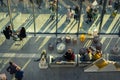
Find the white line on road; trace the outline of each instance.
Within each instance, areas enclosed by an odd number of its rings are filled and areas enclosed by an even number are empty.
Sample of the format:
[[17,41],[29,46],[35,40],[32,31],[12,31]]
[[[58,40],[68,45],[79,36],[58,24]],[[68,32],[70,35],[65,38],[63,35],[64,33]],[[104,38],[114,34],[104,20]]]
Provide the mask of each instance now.
[[[18,53],[20,54],[12,53],[0,53],[0,57],[7,58],[35,58],[40,57],[40,54],[32,53]],[[34,55],[36,56],[33,56]]]

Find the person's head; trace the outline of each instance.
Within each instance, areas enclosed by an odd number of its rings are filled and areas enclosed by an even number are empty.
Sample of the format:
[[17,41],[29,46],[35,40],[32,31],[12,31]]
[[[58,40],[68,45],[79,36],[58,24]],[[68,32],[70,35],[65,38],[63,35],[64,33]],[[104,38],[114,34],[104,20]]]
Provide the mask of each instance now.
[[13,65],[13,62],[11,61],[8,63],[11,65]]
[[9,29],[12,27],[8,26],[8,30]]
[[78,4],[75,8],[79,9],[79,8]]
[[43,49],[42,54],[46,54],[46,50],[44,50]]
[[72,53],[72,49],[68,49],[67,51],[68,53]]
[[21,69],[21,67],[17,66],[16,69],[18,71],[22,70]]
[[22,26],[21,30],[25,30],[24,26],[23,28]]

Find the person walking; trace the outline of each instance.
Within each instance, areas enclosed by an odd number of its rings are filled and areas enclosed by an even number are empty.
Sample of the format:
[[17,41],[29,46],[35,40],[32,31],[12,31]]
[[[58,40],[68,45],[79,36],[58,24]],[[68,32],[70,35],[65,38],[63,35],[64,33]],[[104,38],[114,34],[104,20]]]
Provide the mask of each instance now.
[[79,6],[75,6],[74,12],[75,10],[74,18],[77,22],[78,21],[80,16],[79,13]]
[[15,74],[15,76],[16,80],[22,80],[23,79],[23,75],[24,73],[21,69],[17,68],[17,70]]
[[93,18],[92,14],[93,10],[91,6],[87,6],[86,11],[87,15],[87,19],[86,23],[88,24],[88,23],[92,22],[92,18]]
[[14,63],[10,61],[9,63],[9,67],[7,68],[7,72],[8,72],[12,75],[16,73],[16,69],[17,67]]
[[36,0],[37,4],[39,9],[41,9],[41,5],[43,2],[43,0]]
[[57,10],[57,1],[55,0],[50,3],[50,7],[51,15],[50,16],[51,20],[54,20],[55,14]]
[[70,7],[67,11],[66,17],[66,21],[69,23],[71,20],[71,19],[73,16],[72,8]]
[[40,61],[42,58],[43,56],[46,60],[47,58],[46,50],[43,50],[41,54],[40,53],[40,58],[36,59],[38,60],[33,60],[36,62]]
[[20,69],[18,68],[15,74],[15,76],[16,80],[22,80],[23,78],[23,76],[24,72]]

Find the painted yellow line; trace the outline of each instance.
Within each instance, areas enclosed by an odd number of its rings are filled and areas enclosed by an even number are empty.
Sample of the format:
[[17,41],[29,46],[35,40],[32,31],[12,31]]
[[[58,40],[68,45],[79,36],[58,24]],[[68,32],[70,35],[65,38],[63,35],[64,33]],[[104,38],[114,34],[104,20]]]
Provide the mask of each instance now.
[[101,40],[102,45],[104,41],[105,41],[106,37],[103,37]]
[[2,45],[5,41],[6,40],[4,36],[5,35],[0,35],[0,45]]
[[34,43],[35,43],[42,37],[39,36],[37,37],[35,38],[37,38]]
[[88,43],[86,46],[87,47],[89,47],[92,42],[90,39]]
[[39,51],[44,45],[48,43],[48,42],[51,37],[52,36],[47,36],[43,41],[39,48],[38,47]]
[[89,45],[93,42],[90,40],[86,42],[84,46],[85,47],[91,46]]
[[88,40],[84,47],[88,47],[87,46],[89,42]]
[[58,28],[63,27],[61,25],[65,23],[66,19],[66,15],[62,15],[64,16],[60,17],[60,20],[58,19],[59,20],[58,25],[57,29]]
[[[24,70],[30,62],[32,59],[29,59],[22,68],[22,70]],[[36,56],[35,55],[34,53],[32,57]]]
[[[41,29],[48,19],[49,19],[50,15],[51,14],[41,14],[36,18],[35,22],[36,20],[36,24],[37,28],[36,26],[36,32],[39,32],[40,29],[41,31]],[[41,23],[41,24],[40,25],[40,23]]]
[[108,29],[106,32],[107,33],[109,33],[113,28],[116,23],[116,22],[120,17],[120,15],[116,15],[116,16],[113,20]]
[[71,27],[68,32],[70,33],[74,32],[72,33],[77,33],[78,23],[77,25],[75,20],[73,24],[74,25],[69,26]]
[[109,14],[105,14],[103,20],[103,22],[101,28],[103,28],[106,23],[109,19],[111,19]]
[[64,23],[69,25],[66,25],[63,31],[61,32],[66,33],[68,32],[68,29],[70,29],[71,25],[71,24],[74,20],[72,18],[69,24],[67,23],[69,22],[66,22]]

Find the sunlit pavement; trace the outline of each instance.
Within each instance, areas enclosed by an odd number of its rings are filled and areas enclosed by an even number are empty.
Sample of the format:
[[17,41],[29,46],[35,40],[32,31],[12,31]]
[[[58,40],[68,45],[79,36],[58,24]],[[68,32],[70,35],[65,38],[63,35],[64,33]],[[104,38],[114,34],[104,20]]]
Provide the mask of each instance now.
[[[33,14],[33,9],[30,5],[30,3],[28,6],[27,1],[25,4],[21,3],[19,3],[15,5],[12,5],[15,3],[14,0],[12,2],[11,11],[12,9],[12,18],[14,29],[14,30],[18,30],[19,28],[24,26],[26,28],[27,32],[34,32],[34,25]],[[58,6],[58,25],[57,29],[58,33],[77,33],[78,29],[78,23],[72,18],[70,23],[67,23],[66,20],[66,15],[68,6],[74,7],[72,6],[78,5],[78,3],[70,0],[68,1],[60,0]],[[35,12],[36,32],[42,33],[46,32],[47,33],[55,33],[56,31],[56,19],[52,20],[50,18],[50,12],[49,7],[45,7],[44,5],[46,3],[43,3],[42,6],[44,6],[40,10],[36,4],[35,5]],[[112,14],[112,10],[108,9],[105,15],[104,16],[102,25],[101,29],[101,33],[118,33],[119,27],[120,18],[120,14],[118,13],[115,17],[111,16]],[[84,7],[86,3],[84,3],[84,6],[83,6],[80,24],[79,33],[87,33],[96,29],[98,30],[100,25],[100,19],[101,15],[99,14],[95,21],[92,22],[88,24],[86,22],[87,18],[86,17],[85,7]],[[10,24],[10,21],[8,13],[8,8],[6,7],[1,7],[0,10],[1,11],[0,14],[0,25],[3,25],[1,26],[0,27],[0,31],[2,31],[6,26]],[[101,10],[99,10],[99,13],[101,13]]]

